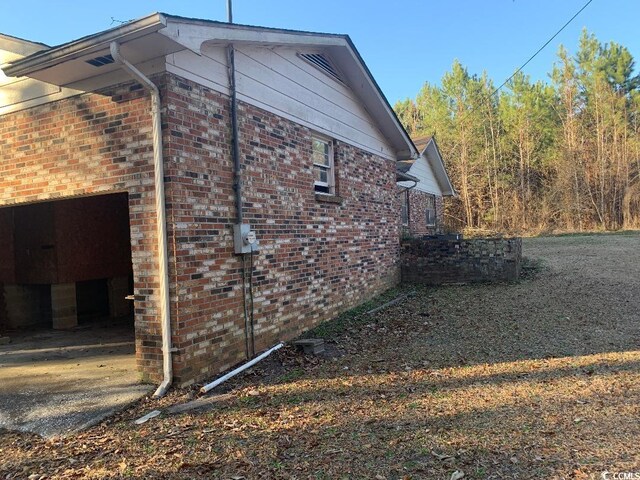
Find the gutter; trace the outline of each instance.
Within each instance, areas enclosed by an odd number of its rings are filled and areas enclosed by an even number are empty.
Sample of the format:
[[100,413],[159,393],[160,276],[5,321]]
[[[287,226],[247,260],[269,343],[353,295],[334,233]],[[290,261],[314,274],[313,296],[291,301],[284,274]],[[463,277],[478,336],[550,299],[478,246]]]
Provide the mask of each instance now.
[[404,187],[398,192],[398,196],[399,195],[407,191],[411,190],[416,187],[419,181],[420,180],[418,180],[409,179],[405,181],[409,181],[413,182],[413,185],[409,187]]
[[167,238],[163,162],[161,119],[161,102],[159,89],[154,83],[134,66],[121,56],[119,43],[113,41],[110,45],[110,52],[116,63],[134,79],[139,82],[149,91],[152,105],[151,109],[154,165],[155,202],[159,259],[160,301],[160,311],[162,334],[163,373],[164,377],[163,381],[152,396],[158,398],[164,396],[171,384],[173,379],[170,311]]
[[402,172],[398,169],[396,172],[396,182],[405,181],[410,181],[415,183],[420,182],[418,178],[412,175]]

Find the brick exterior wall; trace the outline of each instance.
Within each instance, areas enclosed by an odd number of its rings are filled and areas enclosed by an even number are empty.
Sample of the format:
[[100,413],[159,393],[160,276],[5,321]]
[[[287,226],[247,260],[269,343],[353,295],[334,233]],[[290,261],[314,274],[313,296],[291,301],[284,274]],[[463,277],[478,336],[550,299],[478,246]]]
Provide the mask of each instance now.
[[97,94],[87,94],[13,113],[0,116],[0,207],[33,202],[116,192],[128,192],[133,270],[136,297],[135,306],[136,349],[140,371],[156,381],[161,370],[161,331],[156,316],[158,285],[157,275],[152,143],[151,139],[150,102],[146,93],[138,85],[125,85]]
[[426,213],[427,207],[427,198],[431,195],[415,189],[408,190],[409,206],[409,225],[403,227],[403,235],[409,237],[418,237],[428,235],[433,235],[443,233],[444,210],[443,197],[440,195],[435,195],[436,219],[435,225],[427,225]]
[[[256,350],[261,350],[281,340],[291,339],[303,331],[333,317],[396,284],[399,280],[398,207],[395,179],[395,162],[367,153],[341,142],[335,144],[336,181],[339,203],[320,202],[314,193],[311,157],[311,130],[248,104],[239,103],[239,122],[243,175],[244,217],[256,231],[261,250],[254,254],[254,293]],[[176,283],[172,290],[172,303],[178,306],[175,366],[176,377],[183,383],[215,374],[245,359],[242,283],[242,258],[233,254],[232,227],[236,216],[232,183],[233,172],[230,151],[228,98],[192,82],[169,75],[167,93],[169,108],[167,129],[171,135],[165,151],[168,156],[168,215],[174,225],[175,254],[172,260]]]
[[442,239],[412,239],[403,241],[401,249],[402,282],[436,285],[454,283],[506,281],[515,281],[520,277],[522,250],[522,238],[482,238],[480,239],[454,240]]
[[[395,180],[395,163],[336,141],[337,204],[318,200],[313,190],[310,129],[241,102],[239,112],[246,222],[250,222],[257,233],[261,249],[253,255],[256,351],[263,349],[280,340],[287,340],[395,285],[399,280],[399,204]],[[231,177],[229,98],[169,73],[156,77],[163,99],[163,142],[165,165],[171,308],[176,383],[187,384],[216,374],[245,359],[242,271],[242,258],[233,254],[232,226],[236,217]],[[138,86],[129,84],[95,94],[86,94],[0,117],[0,206],[116,192],[128,192],[135,302],[136,349],[140,371],[151,381],[161,379],[161,333],[158,315],[158,284],[150,109],[149,95]]]

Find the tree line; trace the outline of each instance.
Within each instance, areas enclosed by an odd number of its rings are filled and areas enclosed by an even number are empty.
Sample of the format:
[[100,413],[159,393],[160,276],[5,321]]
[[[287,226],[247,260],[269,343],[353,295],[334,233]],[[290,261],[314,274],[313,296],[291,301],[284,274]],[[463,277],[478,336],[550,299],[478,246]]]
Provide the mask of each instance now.
[[415,98],[397,102],[394,108],[411,136],[434,135],[458,195],[456,199],[446,202],[446,223],[453,229],[469,228],[518,233],[553,231],[609,230],[640,227],[640,77],[634,74],[634,60],[628,49],[614,42],[603,44],[593,35],[583,31],[577,52],[573,56],[561,45],[548,82],[532,80],[520,71],[498,91],[489,76],[471,74],[457,60],[438,85],[426,83]]

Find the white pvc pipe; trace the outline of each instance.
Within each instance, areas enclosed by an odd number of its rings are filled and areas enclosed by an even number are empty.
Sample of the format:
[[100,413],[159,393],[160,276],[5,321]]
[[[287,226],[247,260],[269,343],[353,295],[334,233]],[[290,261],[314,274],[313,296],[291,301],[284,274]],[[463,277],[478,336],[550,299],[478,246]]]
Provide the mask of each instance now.
[[232,371],[226,374],[212,382],[202,387],[200,390],[201,393],[206,393],[217,386],[241,372],[249,368],[268,356],[275,351],[283,347],[284,343],[280,343],[253,359]]
[[156,85],[133,65],[122,57],[118,43],[113,41],[110,45],[110,51],[114,61],[121,65],[128,74],[133,78],[143,84],[150,93],[151,101],[152,129],[154,164],[155,201],[159,259],[160,303],[159,307],[162,332],[163,381],[154,393],[153,398],[160,398],[166,393],[172,382],[173,374],[172,370],[170,309],[167,242],[163,160],[161,129],[161,105],[160,92]]

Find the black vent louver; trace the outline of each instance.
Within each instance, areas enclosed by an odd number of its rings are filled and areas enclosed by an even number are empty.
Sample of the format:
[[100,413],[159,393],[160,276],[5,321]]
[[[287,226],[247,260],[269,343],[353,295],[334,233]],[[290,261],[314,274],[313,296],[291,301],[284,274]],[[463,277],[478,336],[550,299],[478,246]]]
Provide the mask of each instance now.
[[333,78],[337,80],[342,83],[344,83],[339,73],[328,58],[324,55],[319,53],[299,53],[298,55],[302,58]]
[[108,55],[96,57],[85,62],[95,67],[100,67],[109,64],[114,63],[114,61],[113,57],[109,54]]

